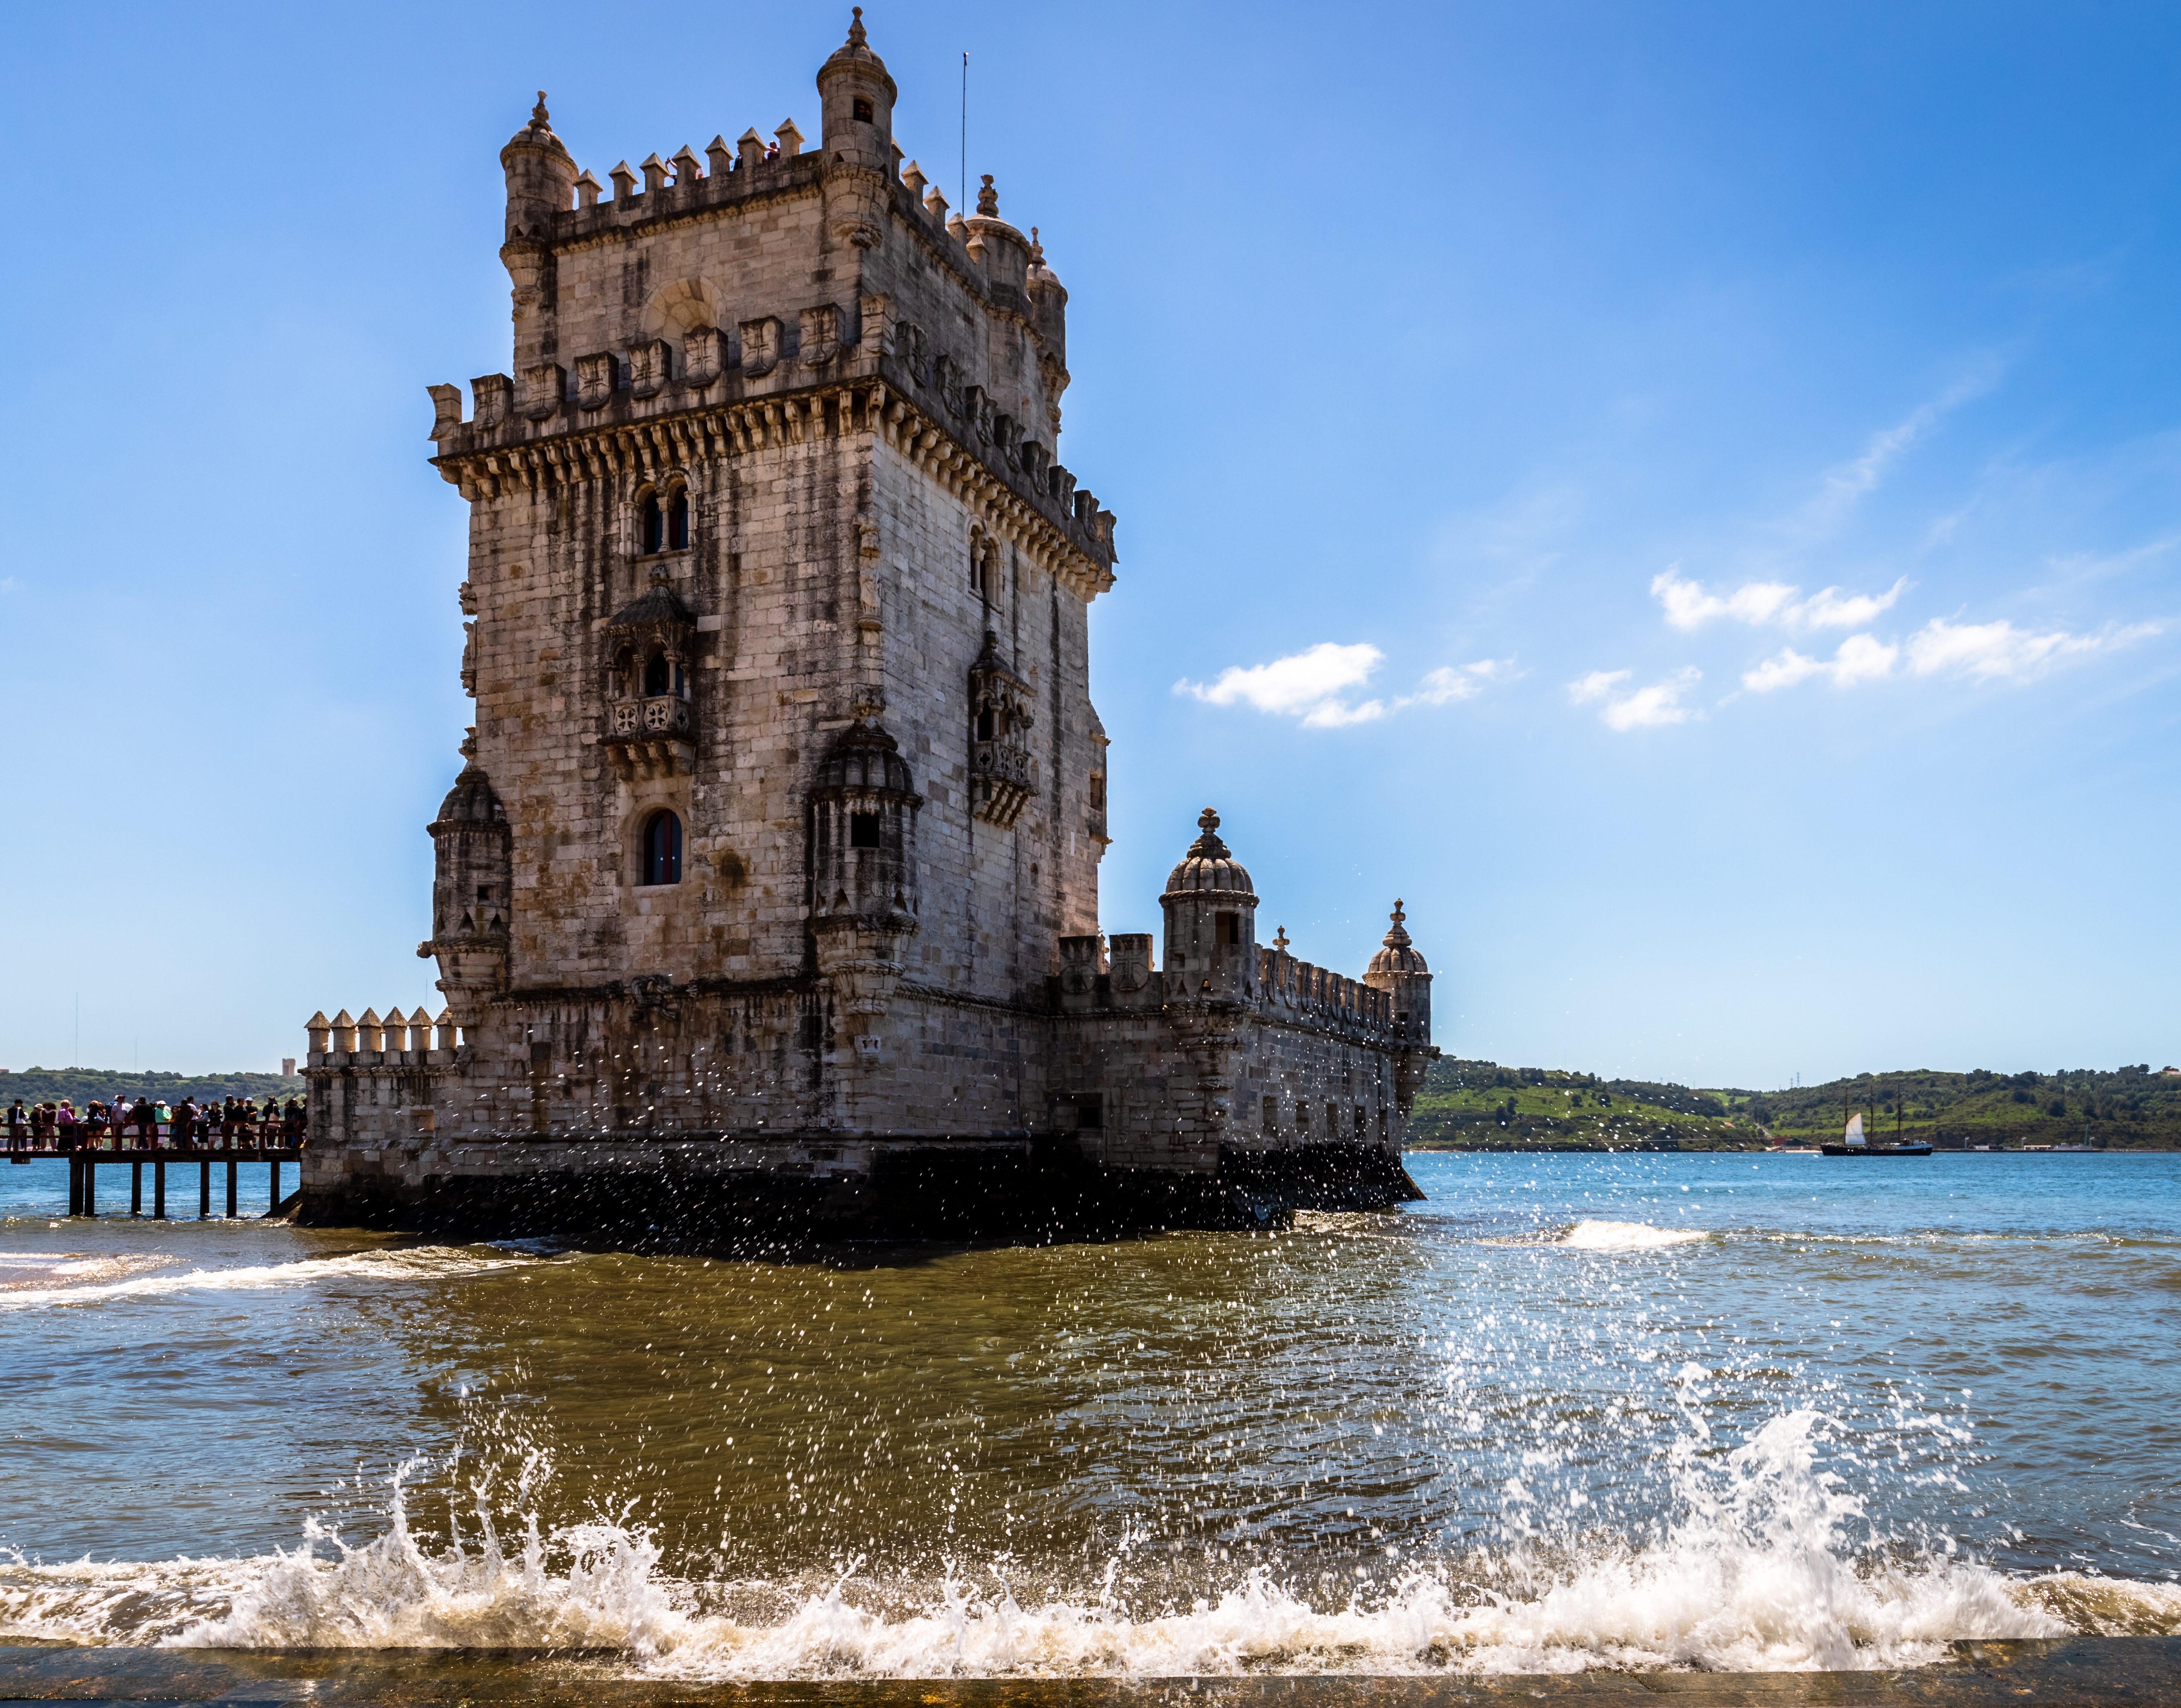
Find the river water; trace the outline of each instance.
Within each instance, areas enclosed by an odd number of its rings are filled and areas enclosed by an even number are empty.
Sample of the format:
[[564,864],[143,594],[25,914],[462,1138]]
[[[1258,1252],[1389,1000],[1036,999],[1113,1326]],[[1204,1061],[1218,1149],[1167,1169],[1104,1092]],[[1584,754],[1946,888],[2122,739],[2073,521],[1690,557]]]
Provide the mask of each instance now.
[[562,1645],[614,1650],[627,1670],[691,1678],[1895,1666],[1936,1660],[1951,1638],[2181,1631],[2181,1155],[1965,1155],[1857,1163],[1790,1155],[1416,1156],[1410,1163],[1429,1200],[1389,1214],[1306,1215],[1278,1234],[1184,1234],[1035,1249],[869,1246],[770,1263],[596,1254],[534,1244],[456,1247],[248,1221],[68,1221],[59,1164],[0,1169],[0,1637],[75,1642],[285,1646]]

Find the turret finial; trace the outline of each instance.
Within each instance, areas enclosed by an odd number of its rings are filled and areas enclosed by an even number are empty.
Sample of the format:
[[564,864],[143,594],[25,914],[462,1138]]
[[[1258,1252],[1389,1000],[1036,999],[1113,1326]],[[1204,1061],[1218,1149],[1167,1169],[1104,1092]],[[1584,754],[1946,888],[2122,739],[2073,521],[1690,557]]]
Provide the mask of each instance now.
[[532,122],[533,127],[549,130],[549,115],[546,106],[547,92],[541,89],[538,92],[538,99],[533,111]]
[[853,8],[853,19],[848,39],[849,45],[859,47],[866,46],[866,31],[862,21],[863,9],[859,5]]
[[458,751],[467,760],[474,762],[478,749],[477,732],[475,727],[469,727],[466,731],[465,737],[459,745]]
[[981,217],[997,218],[998,214],[998,202],[992,174],[982,174],[980,189],[977,199],[977,211]]
[[1216,810],[1207,806],[1200,815],[1197,821],[1201,834],[1187,852],[1190,858],[1217,859],[1230,859],[1230,852],[1217,833],[1221,820]]
[[1402,899],[1397,898],[1391,914],[1391,926],[1383,941],[1385,946],[1391,948],[1408,948],[1412,941],[1405,928],[1405,915]]
[[1030,254],[1030,262],[1032,268],[1041,267],[1044,263],[1044,255],[1037,226],[1032,226],[1030,234],[1032,240]]

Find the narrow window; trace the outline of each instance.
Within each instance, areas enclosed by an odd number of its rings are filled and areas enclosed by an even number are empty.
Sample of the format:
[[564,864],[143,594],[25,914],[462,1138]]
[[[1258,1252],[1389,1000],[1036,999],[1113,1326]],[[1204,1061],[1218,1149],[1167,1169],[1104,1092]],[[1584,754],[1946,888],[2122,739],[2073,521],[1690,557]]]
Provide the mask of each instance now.
[[853,117],[856,121],[866,123],[874,122],[874,111],[872,101],[865,97],[853,97]]
[[1268,1134],[1276,1131],[1278,1124],[1278,1098],[1273,1096],[1265,1096],[1262,1101],[1262,1130]]
[[1339,1135],[1339,1125],[1338,1105],[1328,1099],[1324,1108],[1326,1137],[1329,1140],[1337,1141]]
[[681,875],[682,851],[682,827],[678,816],[668,810],[654,813],[646,824],[644,833],[644,883],[655,886],[679,883]]
[[668,511],[666,549],[676,550],[687,549],[690,542],[690,506],[686,490],[674,494]]
[[874,812],[858,812],[850,814],[849,833],[849,846],[853,848],[878,848],[881,845],[879,815]]
[[1233,912],[1221,912],[1216,915],[1217,943],[1223,947],[1239,946],[1241,942],[1239,915]]
[[654,654],[647,662],[644,678],[644,694],[648,697],[665,696],[670,690],[670,666],[664,652]]
[[1102,813],[1106,808],[1106,778],[1102,773],[1092,772],[1090,780],[1090,804],[1094,811]]
[[489,885],[479,885],[477,890],[477,900],[481,903],[489,903],[493,898],[493,887]]
[[1296,1113],[1296,1129],[1299,1135],[1307,1137],[1310,1129],[1309,1108],[1307,1104],[1299,1100]]
[[969,570],[969,584],[972,589],[982,593],[985,589],[985,577],[983,560],[979,543],[973,539],[970,547]]
[[985,741],[996,740],[997,721],[996,714],[989,705],[979,708],[975,722],[976,739]]
[[664,518],[656,495],[647,494],[641,503],[639,519],[640,552],[644,555],[656,554],[664,548]]

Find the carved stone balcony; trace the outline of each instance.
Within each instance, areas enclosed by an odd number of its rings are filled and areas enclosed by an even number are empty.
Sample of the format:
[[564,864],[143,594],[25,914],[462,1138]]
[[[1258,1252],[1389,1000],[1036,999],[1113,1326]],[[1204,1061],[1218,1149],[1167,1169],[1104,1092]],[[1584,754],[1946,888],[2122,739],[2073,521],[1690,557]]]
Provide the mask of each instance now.
[[976,815],[1002,827],[1011,827],[1036,790],[1031,757],[1025,749],[1001,740],[980,740],[973,743],[971,782],[973,809]]
[[676,694],[616,699],[610,705],[610,721],[605,746],[621,779],[629,782],[693,772],[695,755],[690,700]]

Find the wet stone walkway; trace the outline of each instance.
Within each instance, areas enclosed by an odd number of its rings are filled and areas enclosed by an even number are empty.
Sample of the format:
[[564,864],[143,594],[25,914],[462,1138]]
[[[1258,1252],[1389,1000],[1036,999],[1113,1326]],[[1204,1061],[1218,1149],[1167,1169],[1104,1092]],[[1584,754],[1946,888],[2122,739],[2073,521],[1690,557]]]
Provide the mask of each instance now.
[[1103,1678],[809,1681],[739,1683],[676,1683],[632,1678],[618,1658],[526,1651],[224,1651],[62,1647],[0,1649],[0,1705],[60,1701],[125,1704],[309,1703],[328,1708],[461,1704],[536,1705],[536,1708],[649,1708],[649,1705],[719,1705],[719,1708],[1434,1708],[1565,1701],[1585,1704],[1674,1702],[1710,1708],[1749,1704],[1933,1705],[1933,1708],[2093,1708],[2095,1704],[2181,1704],[2181,1637],[1959,1643],[1952,1663],[1903,1671],[1772,1673],[1587,1672],[1573,1675],[1398,1677],[1252,1677],[1123,1681]]

